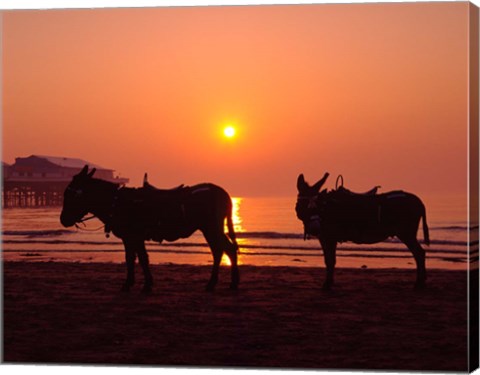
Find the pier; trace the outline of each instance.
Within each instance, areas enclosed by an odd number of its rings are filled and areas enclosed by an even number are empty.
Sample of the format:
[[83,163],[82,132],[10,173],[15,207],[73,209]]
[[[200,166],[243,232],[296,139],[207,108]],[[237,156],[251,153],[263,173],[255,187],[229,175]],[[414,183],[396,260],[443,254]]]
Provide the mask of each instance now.
[[63,193],[74,175],[78,173],[86,165],[97,168],[96,177],[120,184],[125,184],[129,182],[128,178],[114,177],[114,170],[102,167],[84,160],[71,158],[46,156],[32,155],[25,158],[16,158],[15,164],[9,165],[3,162],[2,166],[3,178],[1,203],[3,208],[61,206],[63,203]]
[[63,204],[63,193],[69,182],[54,182],[56,183],[41,181],[4,181],[2,192],[2,208],[19,207],[30,207],[53,206],[58,206]]

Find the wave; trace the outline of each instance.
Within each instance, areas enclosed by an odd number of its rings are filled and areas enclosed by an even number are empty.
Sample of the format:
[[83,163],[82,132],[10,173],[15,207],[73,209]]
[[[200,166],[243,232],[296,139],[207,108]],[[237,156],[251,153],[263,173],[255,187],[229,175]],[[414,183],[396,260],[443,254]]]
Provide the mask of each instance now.
[[457,231],[476,230],[480,229],[478,225],[468,226],[462,226],[454,225],[452,226],[443,226],[433,227],[429,227],[429,230],[438,230]]
[[52,230],[10,230],[2,231],[2,236],[25,236],[29,238],[42,237],[48,237],[66,235],[76,233],[76,231],[63,229],[56,229]]
[[[299,233],[268,231],[250,231],[248,232],[237,232],[237,237],[250,238],[255,238],[259,237],[266,238],[303,238],[303,233]],[[57,235],[72,233],[77,233],[77,230],[59,229],[52,229],[50,230],[7,230],[2,232],[3,235],[23,235],[34,236]],[[440,230],[447,231],[462,231],[479,229],[479,225],[470,227],[459,225],[451,225],[449,226],[437,226],[429,227],[430,231]]]
[[252,238],[281,239],[302,239],[304,238],[304,234],[294,233],[276,232],[270,231],[265,231],[263,232],[240,232],[236,233],[236,237],[239,238],[247,238],[245,239]]
[[[59,236],[69,234],[78,233],[78,230],[58,229],[51,229],[49,230],[8,230],[2,231],[2,236],[25,236],[30,237]],[[250,231],[248,232],[236,232],[237,238],[256,238],[279,239],[304,239],[304,233],[299,233],[268,231]],[[462,231],[478,229],[478,226],[471,226],[473,227],[452,225],[453,226],[447,226],[429,227],[430,231],[440,230],[447,231]]]
[[[270,232],[241,232],[237,234],[237,238],[254,239],[299,239],[304,240],[304,234],[292,233]],[[478,245],[478,241],[473,241],[469,243],[465,241],[447,240],[439,240],[431,239],[430,243],[434,245],[466,246],[469,244],[472,246]],[[396,238],[389,238],[384,241],[381,241],[381,243],[390,243],[401,244],[402,242]],[[312,240],[316,240],[317,238],[311,237]],[[464,227],[465,230],[468,227]]]
[[[79,233],[75,230],[57,229],[59,230],[7,230],[2,232],[2,236],[25,236],[31,238],[36,237],[55,236],[59,236],[67,234]],[[267,231],[262,232],[236,232],[237,238],[255,238],[278,239],[303,239],[303,234],[295,233],[290,233]]]
[[[94,251],[106,251],[104,247],[119,246],[119,250],[123,249],[123,245],[121,241],[79,241],[57,240],[48,240],[4,240],[3,243],[7,244],[48,245],[57,245],[74,246],[77,251],[84,251],[78,249],[79,247],[92,246],[98,246],[102,248]],[[253,250],[257,254],[257,250],[296,251],[301,251],[311,253],[321,253],[320,245],[310,246],[305,246],[300,243],[291,243],[287,244],[281,243],[275,244],[240,244],[240,253],[245,252],[250,253],[249,250]],[[363,245],[353,244],[349,246],[339,245],[336,250],[343,252],[356,253],[354,252],[367,253],[411,253],[404,245],[391,247],[384,247],[377,245]],[[150,251],[163,251],[157,249],[174,248],[183,248],[187,249],[196,248],[203,248],[208,249],[208,245],[205,241],[199,242],[181,242],[183,241],[158,243],[158,242],[147,241],[146,245]],[[427,253],[436,253],[453,254],[466,253],[466,249],[438,248],[426,248]],[[478,253],[478,250],[472,250],[471,254]]]
[[[101,250],[95,249],[67,250],[59,250],[45,249],[33,253],[29,250],[2,250],[6,253],[16,253],[24,257],[37,257],[49,254],[60,254],[64,253],[68,254],[75,253],[123,253],[123,249],[105,249]],[[358,253],[354,254],[337,251],[337,257],[355,258],[400,259],[412,259],[412,254],[385,254],[381,252],[365,253]],[[287,256],[296,257],[297,261],[301,261],[298,257],[322,257],[322,252],[303,252],[255,251],[257,252],[241,253],[241,255],[256,256]],[[463,254],[458,254],[458,252],[447,252],[451,256],[439,255],[441,254],[427,255],[427,259],[435,259],[449,262],[460,263],[468,263],[468,258]],[[207,255],[211,252],[204,250],[194,249],[190,250],[186,249],[170,249],[149,249],[149,253],[182,254],[193,255],[191,254]],[[478,261],[478,257],[469,259],[471,263]]]
[[[466,246],[468,245],[473,246],[478,245],[478,241],[473,241],[469,243],[465,241],[445,240],[430,240],[430,244],[432,245],[436,245],[457,246]],[[383,241],[386,243],[402,243],[401,241],[395,238],[391,239],[390,239]],[[420,241],[418,241],[422,244],[424,243]]]
[[[245,239],[251,238],[256,239],[256,238],[279,239],[304,239],[304,233],[296,233],[274,232],[266,231],[264,232],[240,232],[236,233],[237,238],[247,238]],[[447,230],[454,231],[466,231],[469,227],[452,226],[447,227],[439,227],[429,228],[429,230],[440,230],[449,231]],[[389,239],[384,242],[400,242],[399,240],[395,239]]]
[[[3,243],[20,243],[24,242],[35,243],[44,243],[55,244],[72,243],[90,245],[95,245],[112,244],[112,240],[105,241],[95,240],[78,240],[69,236],[69,239],[62,238],[62,236],[78,233],[76,230],[58,229],[53,230],[7,230],[2,232],[3,239],[2,240]],[[239,239],[274,240],[303,240],[305,234],[268,231],[260,231],[258,232],[238,232],[235,236]],[[478,239],[470,242],[457,240],[439,239],[431,239],[431,245],[452,246],[469,246],[473,247],[478,246]],[[396,238],[390,238],[379,243],[387,244],[402,244],[402,242]],[[13,239],[9,236],[25,237],[29,240],[21,239]],[[46,240],[45,237],[61,237],[57,239]],[[316,238],[310,236],[309,240],[316,241]],[[452,225],[450,228],[461,228]],[[193,246],[198,246],[202,244],[193,244]],[[294,248],[303,248],[296,245]],[[274,245],[275,249],[280,246]],[[180,246],[184,246],[187,243],[184,243]],[[118,239],[117,243],[121,243]],[[103,232],[98,234],[103,235]],[[465,229],[466,227],[461,227]]]

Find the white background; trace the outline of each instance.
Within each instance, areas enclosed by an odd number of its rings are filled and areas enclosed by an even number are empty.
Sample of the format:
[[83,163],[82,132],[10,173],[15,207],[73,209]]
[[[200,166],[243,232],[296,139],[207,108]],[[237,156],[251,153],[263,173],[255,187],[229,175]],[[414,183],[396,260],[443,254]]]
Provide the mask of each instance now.
[[[268,370],[215,369],[179,369],[171,368],[119,367],[101,366],[97,367],[87,366],[56,366],[34,365],[1,365],[0,372],[5,375],[34,373],[40,375],[83,375],[87,372],[92,375],[110,374],[121,375],[198,375],[297,375],[312,373],[310,371]],[[248,1],[242,0],[180,0],[174,1],[168,0],[42,0],[0,0],[0,9],[39,9],[62,8],[87,8],[120,7],[186,6],[199,5],[239,5],[262,4],[286,4],[337,3],[353,3],[380,2],[374,0],[352,1],[341,0],[331,1],[268,0],[252,0]],[[350,375],[354,373],[345,371],[334,371],[330,373],[341,375]],[[470,1],[479,7],[480,0]],[[317,371],[316,374],[325,375],[327,371]],[[374,372],[355,372],[368,375]],[[411,3],[415,0],[405,0]],[[394,2],[386,0],[381,2]]]

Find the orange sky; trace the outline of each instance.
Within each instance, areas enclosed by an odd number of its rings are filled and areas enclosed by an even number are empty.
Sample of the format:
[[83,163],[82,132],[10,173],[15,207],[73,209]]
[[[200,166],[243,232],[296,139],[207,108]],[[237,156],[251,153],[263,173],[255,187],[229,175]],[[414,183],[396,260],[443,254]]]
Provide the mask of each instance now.
[[[15,157],[36,154],[77,157],[117,170],[138,186],[145,171],[149,172],[150,182],[162,187],[208,181],[224,186],[234,196],[296,194],[296,176],[303,172],[312,182],[328,171],[333,175],[327,186],[333,188],[336,175],[343,173],[347,187],[362,191],[379,184],[385,190],[401,188],[415,192],[462,192],[466,191],[468,82],[468,3],[423,3],[166,8],[28,11],[5,11],[3,15],[3,160],[11,164]],[[238,137],[229,141],[222,137],[222,129],[228,122],[236,125]]]

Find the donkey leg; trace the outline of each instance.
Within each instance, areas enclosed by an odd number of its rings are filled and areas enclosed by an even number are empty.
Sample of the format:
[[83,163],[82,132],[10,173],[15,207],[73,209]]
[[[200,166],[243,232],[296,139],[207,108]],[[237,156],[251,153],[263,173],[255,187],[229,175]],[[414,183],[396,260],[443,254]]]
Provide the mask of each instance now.
[[229,258],[231,263],[231,280],[230,289],[235,290],[239,289],[238,288],[239,282],[240,276],[239,278],[238,260],[237,251],[236,246],[235,246],[230,242],[226,236],[225,237],[225,252]]
[[206,286],[206,291],[213,292],[218,281],[219,266],[220,266],[221,259],[223,254],[221,250],[213,250],[212,248],[212,252],[214,260],[210,279]]
[[149,266],[149,258],[146,249],[145,244],[142,239],[138,244],[137,251],[139,262],[142,268],[144,276],[144,285],[142,291],[148,293],[152,291],[153,282],[153,278],[150,271]]
[[121,290],[127,292],[128,292],[133,285],[135,281],[135,270],[134,272],[136,255],[134,248],[130,242],[124,240],[125,251],[125,255],[127,270],[127,276],[126,280],[123,285]]
[[409,236],[407,237],[399,237],[400,240],[405,243],[405,244],[412,253],[414,257],[416,263],[417,269],[417,276],[415,284],[415,289],[420,289],[425,287],[427,276],[426,277],[425,256],[425,252],[424,250],[416,238],[416,236]]
[[330,290],[334,283],[334,272],[336,261],[336,245],[337,245],[336,241],[330,240],[320,240],[323,251],[326,268],[326,279],[324,283],[322,288],[325,290]]
[[[219,269],[224,249],[223,250],[224,245],[223,241],[222,236],[226,236],[223,233],[223,226],[222,228],[222,232],[218,232],[218,228],[214,227],[203,231],[202,232],[211,250],[213,257],[213,264],[211,276],[209,281],[206,287],[206,291],[213,291],[218,281],[218,277]],[[218,234],[221,233],[221,235]]]

